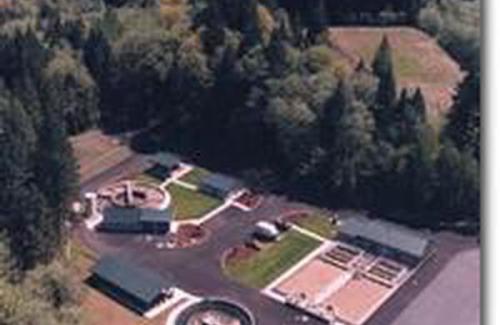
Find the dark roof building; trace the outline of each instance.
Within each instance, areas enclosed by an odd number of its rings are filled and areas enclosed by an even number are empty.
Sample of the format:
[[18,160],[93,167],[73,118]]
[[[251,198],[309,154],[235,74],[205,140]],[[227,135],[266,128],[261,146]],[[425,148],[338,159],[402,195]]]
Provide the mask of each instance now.
[[230,195],[241,189],[242,189],[242,184],[237,180],[231,177],[221,174],[211,174],[206,177],[201,181],[200,188],[205,193],[216,196],[223,199],[227,198]]
[[150,161],[154,163],[162,166],[170,170],[172,170],[178,168],[181,162],[180,158],[177,155],[166,152],[161,152],[163,153],[158,153],[154,155],[150,158]]
[[153,165],[144,172],[154,178],[161,180],[168,178],[172,174],[170,173],[180,167],[181,161],[179,157],[173,154],[164,152],[160,153],[150,156],[149,160]]
[[136,265],[121,260],[115,257],[109,256],[105,256],[98,261],[92,270],[91,283],[96,287],[128,307],[142,314],[148,311],[164,299],[169,289],[173,288],[173,283],[170,277],[167,279]]
[[98,227],[99,230],[117,232],[140,232],[165,233],[169,231],[171,221],[173,217],[171,209],[161,210],[134,208],[112,207],[104,208],[103,215],[103,220]]
[[405,254],[418,258],[424,257],[427,252],[429,244],[429,239],[422,234],[392,223],[385,221],[368,218],[364,216],[351,216],[341,220],[340,225],[340,234],[348,236],[352,238],[360,238],[382,246],[387,247]]

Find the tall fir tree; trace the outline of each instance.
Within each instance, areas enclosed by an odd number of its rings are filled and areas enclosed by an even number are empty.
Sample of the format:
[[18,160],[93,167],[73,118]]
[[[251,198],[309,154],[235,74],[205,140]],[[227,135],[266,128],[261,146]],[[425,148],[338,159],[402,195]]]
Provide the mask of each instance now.
[[21,200],[17,196],[21,188],[25,187],[32,179],[33,158],[36,142],[36,135],[32,121],[19,102],[11,98],[9,94],[4,94],[4,97],[0,97],[0,187],[3,189],[0,192],[0,215],[8,221],[11,217],[12,206],[17,204]]
[[325,0],[314,0],[312,3],[311,15],[310,20],[310,25],[311,37],[315,38],[317,36],[325,30],[328,26],[329,22],[328,16],[328,11],[326,7]]
[[374,137],[375,125],[373,117],[371,113],[363,103],[353,100],[351,85],[344,81],[340,84],[327,110],[331,124],[329,126],[331,134],[331,140],[325,146],[329,161],[328,172],[326,177],[330,178],[332,189],[335,193],[342,196],[348,200],[352,199],[352,195],[360,186],[364,178],[369,176],[371,172],[373,151],[374,149]]
[[91,30],[84,46],[84,60],[90,72],[97,81],[102,84],[106,76],[109,71],[111,58],[111,48],[110,41],[104,32],[98,27],[91,28]]
[[446,140],[440,152],[437,164],[437,168],[440,180],[439,191],[434,203],[437,209],[446,212],[443,217],[446,221],[467,220],[479,222],[480,216],[480,168],[479,161],[472,155],[470,151],[460,151],[454,143]]
[[72,148],[66,133],[64,118],[61,111],[51,107],[44,110],[44,118],[39,133],[39,138],[36,156],[35,180],[38,187],[44,190],[48,212],[45,216],[46,220],[40,220],[39,224],[40,229],[45,235],[44,255],[48,258],[55,256],[59,251],[64,243],[65,239],[65,222],[70,219],[69,209],[71,200],[77,193],[78,182],[77,167],[73,154]]
[[35,266],[38,262],[47,261],[44,257],[45,239],[44,230],[39,227],[40,223],[46,216],[46,207],[44,198],[34,182],[34,158],[37,139],[31,118],[25,113],[23,107],[16,101],[12,99],[0,98],[0,105],[0,185],[3,189],[0,193],[0,211],[1,221],[7,231],[10,246],[17,265],[22,269],[29,269]]
[[480,126],[481,119],[480,114],[480,77],[479,73],[471,73],[466,78],[460,87],[450,114],[448,119],[448,123],[445,129],[445,135],[453,140],[459,149],[471,151],[476,159],[480,160]]
[[335,135],[342,112],[347,110],[347,107],[353,104],[355,100],[353,89],[343,78],[339,83],[333,96],[327,100],[324,106],[323,116],[320,120],[320,140],[323,146],[327,147],[335,141]]
[[384,35],[381,43],[378,49],[372,64],[372,70],[379,80],[376,96],[376,101],[377,109],[382,116],[389,113],[395,102],[397,97],[397,89],[393,65],[392,51],[388,37]]

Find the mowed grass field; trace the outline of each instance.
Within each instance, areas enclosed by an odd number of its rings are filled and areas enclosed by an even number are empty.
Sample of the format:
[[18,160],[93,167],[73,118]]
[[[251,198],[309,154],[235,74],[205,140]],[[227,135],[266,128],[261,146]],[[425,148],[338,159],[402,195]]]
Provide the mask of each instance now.
[[178,220],[194,219],[202,217],[203,215],[219,206],[223,203],[221,199],[206,195],[197,191],[191,190],[175,184],[170,184],[167,189],[172,198],[172,203],[175,213],[175,219]]
[[266,247],[245,259],[226,260],[225,271],[228,276],[245,285],[255,288],[263,288],[274,280],[281,274],[298,262],[309,253],[322,243],[314,239],[297,231],[290,230],[281,240]]
[[370,66],[384,35],[388,37],[392,49],[396,81],[399,88],[413,88],[420,87],[424,94],[431,116],[438,117],[449,111],[456,88],[463,77],[463,73],[458,65],[437,43],[433,38],[423,32],[413,28],[405,27],[390,27],[386,28],[370,27],[340,27],[330,29],[330,40],[333,49],[349,58],[350,62],[357,64],[361,58]]

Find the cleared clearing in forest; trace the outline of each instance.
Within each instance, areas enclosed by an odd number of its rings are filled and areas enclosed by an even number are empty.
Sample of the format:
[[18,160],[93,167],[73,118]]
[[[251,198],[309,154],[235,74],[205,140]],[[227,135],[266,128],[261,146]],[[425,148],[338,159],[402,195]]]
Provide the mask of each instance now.
[[425,33],[416,29],[407,27],[341,27],[329,29],[329,37],[333,50],[342,55],[355,67],[361,59],[370,66],[384,35],[388,37],[392,50],[395,75],[399,89],[405,88],[414,89],[420,86],[422,90],[427,103],[429,116],[431,119],[441,117],[448,112],[453,102],[453,97],[456,92],[458,85],[464,76],[458,64],[437,44],[436,40]]
[[132,152],[127,146],[122,144],[116,139],[110,136],[104,134],[98,130],[91,130],[76,136],[72,137],[70,141],[72,145],[74,153],[79,165],[79,173],[82,181],[85,181],[132,156]]

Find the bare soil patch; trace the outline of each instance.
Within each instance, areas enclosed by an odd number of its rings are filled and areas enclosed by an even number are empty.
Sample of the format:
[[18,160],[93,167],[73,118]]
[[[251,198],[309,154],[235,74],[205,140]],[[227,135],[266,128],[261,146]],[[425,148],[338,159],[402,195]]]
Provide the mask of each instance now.
[[421,88],[428,105],[430,117],[440,117],[450,109],[456,89],[464,75],[459,66],[437,43],[433,38],[423,32],[413,28],[405,27],[374,28],[369,27],[343,27],[330,29],[330,41],[334,50],[345,57],[353,66],[358,64],[361,58],[370,66],[384,34],[388,37],[392,47],[395,71],[398,87],[412,89]]
[[341,319],[353,324],[362,324],[365,319],[369,317],[376,307],[383,302],[389,288],[386,287],[364,278],[352,279],[342,288],[327,299],[326,304],[333,306],[336,313]]
[[132,151],[125,145],[121,143],[116,139],[109,136],[105,135],[99,130],[91,130],[80,135],[70,138],[74,153],[79,165],[79,169],[80,177],[83,182],[95,176],[132,156]]
[[308,263],[278,286],[277,290],[288,295],[294,295],[303,296],[307,299],[314,301],[321,292],[323,290],[330,284],[341,278],[345,271],[329,263],[317,258]]

